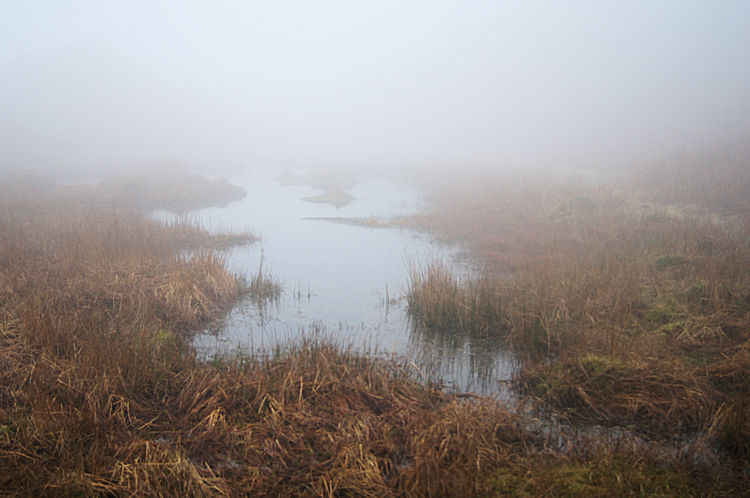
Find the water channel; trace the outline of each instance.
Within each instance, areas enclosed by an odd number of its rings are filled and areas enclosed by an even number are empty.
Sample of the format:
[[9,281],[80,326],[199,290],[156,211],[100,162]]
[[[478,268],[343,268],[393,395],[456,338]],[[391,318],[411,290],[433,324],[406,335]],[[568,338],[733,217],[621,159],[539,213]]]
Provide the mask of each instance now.
[[259,306],[248,298],[232,310],[220,330],[197,335],[194,346],[204,355],[241,351],[247,355],[271,351],[305,334],[318,333],[367,354],[394,355],[407,360],[425,380],[441,382],[449,390],[507,396],[506,381],[513,375],[513,356],[498,344],[452,334],[434,334],[414,326],[410,321],[404,296],[407,288],[409,264],[439,258],[459,266],[459,248],[438,244],[430,236],[401,228],[383,228],[335,222],[334,218],[367,218],[384,220],[425,210],[425,200],[414,190],[383,178],[369,178],[353,185],[347,191],[354,199],[343,207],[303,200],[322,193],[307,185],[284,185],[278,179],[279,172],[261,170],[230,178],[231,182],[245,189],[246,197],[225,207],[201,209],[188,215],[213,231],[251,231],[261,237],[260,243],[229,249],[226,255],[230,270],[245,276],[256,274],[260,266],[282,285],[280,299]]

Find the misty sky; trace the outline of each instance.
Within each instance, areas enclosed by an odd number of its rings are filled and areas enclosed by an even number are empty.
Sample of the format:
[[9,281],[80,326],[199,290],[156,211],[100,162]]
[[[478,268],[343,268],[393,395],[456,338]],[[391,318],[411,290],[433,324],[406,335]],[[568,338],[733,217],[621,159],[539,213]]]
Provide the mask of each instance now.
[[503,2],[499,1],[289,1],[247,2],[68,1],[0,0],[0,166],[7,169],[177,163],[198,169],[213,166],[342,166],[528,166],[602,167],[728,139],[750,136],[750,1]]

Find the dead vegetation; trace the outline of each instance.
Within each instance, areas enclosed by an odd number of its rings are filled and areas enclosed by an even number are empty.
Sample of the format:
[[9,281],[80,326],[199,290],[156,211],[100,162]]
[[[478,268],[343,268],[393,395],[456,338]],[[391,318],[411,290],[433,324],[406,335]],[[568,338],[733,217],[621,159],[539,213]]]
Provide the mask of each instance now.
[[[212,237],[200,229],[174,225],[166,226],[137,215],[83,211],[74,208],[37,211],[22,205],[5,208],[0,216],[0,273],[1,352],[0,373],[4,393],[0,400],[0,457],[3,469],[0,486],[5,492],[31,494],[109,493],[115,489],[103,469],[125,482],[152,467],[144,459],[148,454],[157,465],[147,472],[155,480],[171,475],[184,478],[194,471],[177,448],[168,449],[137,435],[149,432],[149,421],[164,410],[160,407],[171,394],[171,378],[193,365],[187,335],[217,318],[244,290],[242,282],[226,272],[221,255],[207,249],[183,255],[179,244],[189,231],[191,240],[202,238],[207,245]],[[169,486],[182,486],[176,479]]]
[[440,261],[431,261],[424,264],[410,262],[408,292],[406,298],[411,313],[421,325],[429,329],[448,331],[467,331],[481,337],[504,335],[507,329],[507,324],[497,284],[492,278],[468,275],[458,276],[456,271]]
[[492,493],[497,467],[535,445],[508,413],[492,403],[464,403],[411,379],[406,368],[392,362],[360,356],[329,342],[309,339],[267,358],[236,358],[199,362],[190,344],[190,334],[214,319],[245,290],[241,281],[226,272],[221,257],[208,250],[185,255],[170,234],[175,225],[163,226],[138,216],[71,211],[27,214],[23,209],[1,215],[0,302],[0,487],[3,493],[21,495],[156,495],[185,496],[240,495],[328,496],[345,494],[368,496],[448,496]]
[[[626,426],[654,440],[697,436],[710,440],[721,455],[747,469],[747,401],[750,394],[748,352],[750,341],[750,250],[748,235],[750,185],[747,181],[748,159],[711,166],[715,181],[704,181],[705,174],[691,176],[699,169],[687,164],[671,183],[648,182],[648,204],[632,181],[619,181],[631,190],[577,182],[517,181],[457,181],[455,188],[433,193],[434,212],[413,219],[414,224],[448,241],[464,241],[475,258],[486,266],[481,279],[459,281],[454,275],[442,275],[440,288],[434,284],[446,268],[435,262],[412,278],[409,294],[413,313],[426,327],[444,330],[447,326],[461,333],[489,331],[504,339],[524,361],[515,385],[571,421]],[[472,309],[466,298],[482,285],[492,287],[491,296],[471,315],[503,316],[503,328],[460,319],[442,321],[439,317]],[[675,183],[695,185],[686,192],[703,192],[687,210],[674,203],[688,203]]]
[[[0,491],[12,495],[102,495],[455,496],[587,494],[607,495],[737,493],[748,488],[744,474],[700,469],[680,459],[663,460],[647,452],[633,453],[604,443],[589,452],[584,445],[565,455],[556,449],[555,434],[538,431],[491,400],[456,398],[413,380],[404,365],[351,352],[340,345],[309,338],[265,358],[241,357],[199,361],[190,343],[191,334],[215,320],[247,289],[246,284],[226,271],[221,255],[209,249],[213,236],[195,227],[159,224],[140,215],[64,207],[57,198],[46,205],[38,197],[33,201],[5,200],[0,219]],[[719,392],[738,394],[722,404],[711,430],[740,459],[747,436],[746,409],[741,397],[746,384],[747,349],[738,346],[730,356],[709,366],[710,377],[701,376]],[[478,294],[498,305],[510,338],[524,318],[554,338],[560,321],[578,311],[576,302],[543,317],[533,315],[547,303],[558,302],[554,293],[539,293],[542,302],[507,294],[503,286],[464,294],[464,282],[448,282],[469,307]],[[600,372],[591,385],[623,375],[615,347],[608,355],[582,362],[584,375]],[[568,342],[559,337],[537,351],[560,370]],[[681,308],[652,316],[639,306],[638,324],[682,317]],[[715,309],[711,296],[724,296],[709,280],[706,289],[708,304],[697,298],[699,309]],[[460,323],[494,323],[495,319],[458,311]],[[731,293],[735,306],[731,324],[738,326],[745,294]],[[736,345],[744,334],[727,328],[723,334]],[[202,238],[201,249],[185,251],[186,242]],[[537,306],[520,313],[517,302]],[[693,354],[681,369],[701,359]],[[684,305],[693,310],[693,298],[685,297]],[[597,403],[588,407],[598,417]],[[609,341],[595,341],[596,349]]]

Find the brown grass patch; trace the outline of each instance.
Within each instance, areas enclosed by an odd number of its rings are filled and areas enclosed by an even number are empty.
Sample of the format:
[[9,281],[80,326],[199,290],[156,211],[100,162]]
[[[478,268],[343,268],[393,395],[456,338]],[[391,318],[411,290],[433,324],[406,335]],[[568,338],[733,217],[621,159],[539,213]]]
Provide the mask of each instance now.
[[587,354],[556,362],[551,365],[537,365],[521,372],[519,380],[524,390],[544,400],[546,404],[566,413],[573,413],[576,418],[607,424],[635,425],[639,429],[655,434],[677,434],[697,431],[707,427],[718,407],[706,380],[678,362],[638,355],[623,359]]
[[479,336],[494,336],[502,334],[507,328],[505,315],[498,289],[491,279],[468,276],[461,278],[457,276],[455,270],[437,260],[424,264],[411,263],[409,269],[409,280],[407,298],[410,313],[423,327],[440,331],[465,332]]
[[[571,419],[626,425],[659,437],[708,429],[725,414],[741,411],[735,398],[748,399],[746,356],[741,351],[750,336],[750,251],[746,228],[747,175],[737,173],[737,161],[730,167],[715,166],[736,185],[723,192],[716,182],[701,184],[700,176],[673,175],[680,183],[693,182],[695,189],[711,189],[711,196],[696,200],[704,210],[675,208],[670,202],[687,202],[686,198],[654,197],[645,205],[630,183],[621,181],[616,188],[583,182],[508,178],[463,178],[452,182],[451,188],[432,191],[433,212],[412,218],[412,224],[435,234],[443,240],[463,243],[475,260],[484,266],[481,282],[491,288],[487,301],[500,303],[505,326],[489,331],[504,339],[524,361],[524,374],[518,380],[551,407],[564,408]],[[425,274],[413,280],[425,289],[435,288],[435,316],[457,317],[468,297],[455,275],[440,275],[440,279]],[[734,208],[707,213],[723,195]],[[739,424],[727,422],[741,442],[745,429]],[[652,193],[672,186],[654,181],[649,183]],[[438,326],[460,322],[456,319],[437,321]],[[727,414],[722,420],[740,420]]]

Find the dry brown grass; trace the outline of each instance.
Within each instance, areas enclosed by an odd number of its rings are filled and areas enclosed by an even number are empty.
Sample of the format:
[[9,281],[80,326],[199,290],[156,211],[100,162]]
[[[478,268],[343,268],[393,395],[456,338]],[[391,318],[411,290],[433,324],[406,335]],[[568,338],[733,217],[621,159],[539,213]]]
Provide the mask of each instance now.
[[524,391],[532,393],[559,410],[562,414],[571,413],[579,420],[628,426],[635,424],[642,430],[657,435],[665,435],[691,433],[708,427],[718,407],[705,377],[697,377],[695,371],[675,361],[639,355],[633,355],[625,360],[588,354],[580,355],[548,365],[538,364],[523,371],[518,380]]
[[409,279],[407,301],[411,313],[423,327],[448,332],[465,332],[484,337],[501,335],[507,328],[504,312],[497,286],[491,278],[466,275],[462,277],[457,276],[456,271],[441,261],[436,260],[422,264],[411,262],[409,266]]
[[267,302],[278,300],[282,291],[282,288],[279,282],[275,280],[268,270],[263,268],[264,259],[262,254],[256,274],[251,276],[247,285],[248,292],[253,301],[262,306]]
[[[191,238],[211,239],[208,233],[182,226],[166,227],[137,215],[107,214],[73,209],[37,210],[16,206],[0,214],[0,271],[1,353],[0,369],[4,395],[0,398],[1,454],[4,470],[0,479],[4,490],[28,493],[110,492],[111,481],[102,477],[102,468],[113,467],[135,434],[148,429],[148,418],[159,412],[160,402],[169,390],[169,379],[194,363],[187,344],[187,334],[212,321],[244,291],[240,280],[226,272],[221,256],[207,249],[184,257],[175,241],[184,240],[185,231],[195,230]],[[174,461],[167,471],[183,475],[187,466]],[[156,458],[167,458],[168,451],[142,446]]]
[[[684,435],[701,431],[738,455],[745,455],[747,426],[740,423],[748,395],[746,343],[750,340],[750,249],[746,229],[749,214],[742,209],[750,189],[745,174],[733,175],[734,187],[723,193],[719,184],[709,183],[695,188],[712,189],[714,201],[725,194],[724,204],[732,203],[731,218],[719,218],[716,213],[680,210],[671,205],[642,204],[637,191],[566,182],[465,179],[433,194],[434,211],[411,221],[449,241],[463,241],[476,260],[483,263],[506,327],[498,331],[525,361],[518,380],[528,392],[540,397],[550,408],[563,410],[573,419],[631,426],[656,438],[676,433]],[[442,307],[461,306],[462,293],[444,291]],[[427,292],[432,284],[423,277],[411,293]],[[702,182],[701,177],[681,176],[679,182]],[[721,174],[732,175],[739,166],[734,163]],[[661,185],[653,183],[650,190],[657,193]],[[700,201],[696,204],[709,208],[713,203]]]
[[[86,495],[177,496],[254,495],[468,496],[578,489],[581,480],[603,494],[635,494],[651,489],[667,494],[697,493],[721,484],[723,492],[742,490],[743,483],[712,478],[678,480],[643,456],[616,453],[623,460],[607,467],[597,455],[579,457],[574,461],[549,449],[547,439],[528,429],[522,420],[489,400],[461,401],[410,379],[407,369],[393,362],[365,357],[328,342],[309,339],[267,358],[239,358],[200,362],[190,344],[190,335],[217,318],[245,289],[242,282],[227,272],[220,256],[210,250],[184,252],[184,235],[173,233],[188,227],[164,226],[136,215],[62,208],[56,199],[54,210],[35,199],[34,203],[9,202],[0,213],[0,491],[12,495]],[[716,378],[740,386],[742,379],[717,373]],[[613,467],[624,479],[597,478]],[[564,488],[560,485],[569,468],[577,470]]]
[[[82,211],[74,208],[49,210],[13,203],[0,216],[0,484],[3,493],[33,495],[166,495],[193,496],[259,494],[266,495],[436,495],[475,494],[486,489],[500,450],[519,440],[509,415],[497,407],[457,403],[438,391],[419,385],[408,377],[407,370],[394,363],[361,357],[329,343],[308,340],[270,358],[198,361],[189,341],[191,333],[216,319],[245,289],[241,281],[226,272],[222,258],[208,249],[186,254],[182,246],[188,226],[160,224],[137,215]],[[445,470],[463,473],[460,479],[445,479]],[[199,230],[190,237],[212,238]]]

